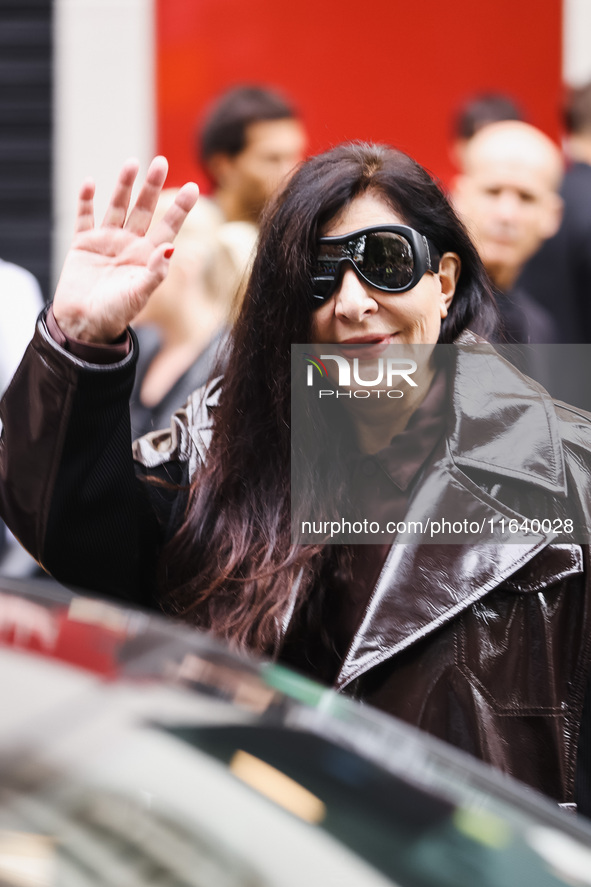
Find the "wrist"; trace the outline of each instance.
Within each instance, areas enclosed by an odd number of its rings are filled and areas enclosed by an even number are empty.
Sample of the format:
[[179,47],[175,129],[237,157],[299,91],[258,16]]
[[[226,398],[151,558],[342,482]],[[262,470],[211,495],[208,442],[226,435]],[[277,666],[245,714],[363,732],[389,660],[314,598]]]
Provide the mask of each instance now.
[[129,333],[126,329],[114,342],[109,343],[88,341],[71,335],[65,330],[55,316],[52,304],[47,313],[46,321],[48,330],[51,336],[62,348],[83,360],[93,363],[112,363],[122,359],[130,352],[131,344]]

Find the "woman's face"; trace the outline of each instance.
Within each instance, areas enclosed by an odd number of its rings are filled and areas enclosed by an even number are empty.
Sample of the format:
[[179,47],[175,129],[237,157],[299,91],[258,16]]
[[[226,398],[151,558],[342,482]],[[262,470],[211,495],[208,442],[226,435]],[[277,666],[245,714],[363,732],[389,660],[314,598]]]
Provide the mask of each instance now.
[[[344,272],[340,286],[330,298],[313,312],[311,342],[341,344],[435,344],[438,339],[442,320],[446,316],[453,297],[460,268],[460,259],[455,253],[445,253],[441,260],[439,273],[426,272],[415,287],[402,293],[390,293],[379,290],[359,279],[350,267]],[[405,220],[395,213],[376,193],[366,192],[354,200],[343,212],[333,219],[322,233],[323,236],[338,236],[366,227],[384,224],[408,224]]]

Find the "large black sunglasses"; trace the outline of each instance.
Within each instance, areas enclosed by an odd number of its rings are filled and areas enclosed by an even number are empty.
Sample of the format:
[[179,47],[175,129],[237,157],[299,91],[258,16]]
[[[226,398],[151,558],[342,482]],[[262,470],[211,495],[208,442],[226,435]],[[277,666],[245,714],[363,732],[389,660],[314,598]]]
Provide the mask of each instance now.
[[361,280],[382,291],[393,293],[400,293],[413,288],[427,271],[438,272],[440,255],[437,249],[427,238],[408,226],[398,225],[382,225],[364,228],[344,235],[320,238],[312,276],[313,295],[315,307],[330,299],[340,284],[344,271],[351,267]]

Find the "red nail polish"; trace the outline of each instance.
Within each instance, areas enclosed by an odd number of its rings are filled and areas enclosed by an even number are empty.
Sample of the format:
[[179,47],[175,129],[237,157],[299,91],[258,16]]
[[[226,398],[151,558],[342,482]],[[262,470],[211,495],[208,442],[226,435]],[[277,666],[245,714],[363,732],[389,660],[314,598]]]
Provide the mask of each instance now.
[[169,260],[172,256],[174,252],[174,248],[170,247],[172,248],[168,248],[164,253],[164,257]]

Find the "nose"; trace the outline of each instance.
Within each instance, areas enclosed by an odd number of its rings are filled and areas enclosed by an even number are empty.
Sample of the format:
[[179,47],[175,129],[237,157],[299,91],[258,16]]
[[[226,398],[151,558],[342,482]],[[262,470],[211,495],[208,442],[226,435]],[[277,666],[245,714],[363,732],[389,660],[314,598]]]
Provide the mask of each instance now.
[[378,310],[378,304],[369,285],[362,282],[350,266],[344,272],[339,286],[335,293],[335,315],[342,320],[356,323],[373,314]]
[[519,201],[516,195],[511,190],[505,190],[497,197],[496,208],[497,218],[506,223],[510,223],[514,222],[519,212]]

